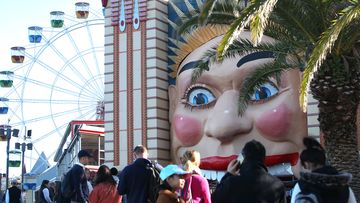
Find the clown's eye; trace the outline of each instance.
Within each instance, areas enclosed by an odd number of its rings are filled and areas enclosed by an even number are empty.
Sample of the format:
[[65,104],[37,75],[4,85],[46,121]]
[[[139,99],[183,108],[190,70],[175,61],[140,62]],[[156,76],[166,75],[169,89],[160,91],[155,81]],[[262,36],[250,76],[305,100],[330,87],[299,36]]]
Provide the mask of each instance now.
[[214,95],[209,89],[202,87],[195,87],[187,92],[187,103],[192,106],[199,106],[206,105],[210,103],[216,99]]
[[251,100],[254,101],[260,101],[266,99],[268,99],[272,97],[278,93],[278,88],[271,83],[264,83],[259,89],[255,90],[254,94],[251,96]]

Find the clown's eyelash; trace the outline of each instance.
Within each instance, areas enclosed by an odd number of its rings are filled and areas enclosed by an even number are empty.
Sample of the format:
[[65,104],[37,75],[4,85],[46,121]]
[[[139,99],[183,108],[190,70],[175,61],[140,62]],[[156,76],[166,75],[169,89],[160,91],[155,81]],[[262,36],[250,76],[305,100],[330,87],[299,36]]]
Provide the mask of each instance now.
[[204,109],[208,109],[214,106],[216,102],[215,101],[217,100],[214,100],[214,101],[207,104],[194,106],[185,101],[184,103],[183,101],[180,103],[183,103],[185,108],[190,109],[191,111],[195,109],[195,110],[199,109],[203,110]]
[[208,109],[214,106],[216,102],[216,99],[211,102],[207,104],[201,105],[191,105],[188,101],[189,92],[195,88],[199,88],[200,87],[205,88],[212,92],[205,84],[192,84],[187,87],[185,92],[183,96],[180,101],[183,105],[184,103],[184,107],[190,109],[192,111],[194,109]]

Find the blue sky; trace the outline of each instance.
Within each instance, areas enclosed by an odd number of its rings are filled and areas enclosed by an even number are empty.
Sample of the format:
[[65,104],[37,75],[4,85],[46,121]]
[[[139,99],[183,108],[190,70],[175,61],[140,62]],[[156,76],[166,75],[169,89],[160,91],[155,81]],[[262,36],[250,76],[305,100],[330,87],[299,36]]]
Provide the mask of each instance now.
[[[10,47],[15,46],[29,46],[28,35],[28,27],[33,26],[50,27],[50,12],[55,10],[60,11],[64,11],[66,15],[75,15],[75,8],[74,4],[79,1],[69,0],[11,0],[9,1],[2,1],[0,8],[0,23],[1,27],[0,42],[0,71],[8,70],[16,66],[16,64],[11,64]],[[4,173],[6,170],[6,143],[2,142],[0,145],[0,173]],[[90,3],[92,9],[98,10],[101,9],[101,0],[88,0],[84,2]],[[18,175],[21,171],[18,169],[11,168],[10,175]],[[47,147],[53,148],[57,147],[57,143],[53,143]],[[28,157],[33,152],[26,152]],[[32,161],[29,165],[34,164],[36,161]],[[13,142],[10,147],[13,148]]]

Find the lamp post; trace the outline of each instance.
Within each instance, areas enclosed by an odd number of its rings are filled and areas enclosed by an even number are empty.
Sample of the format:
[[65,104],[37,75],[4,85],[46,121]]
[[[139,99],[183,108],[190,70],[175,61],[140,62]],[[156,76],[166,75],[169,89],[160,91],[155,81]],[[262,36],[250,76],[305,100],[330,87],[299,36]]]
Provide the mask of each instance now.
[[[16,129],[11,130],[11,126],[7,125],[3,125],[5,126],[1,126],[0,130],[0,134],[2,135],[6,135],[7,143],[7,147],[6,152],[7,156],[6,165],[6,189],[8,189],[9,177],[9,154],[10,142],[11,136],[18,137],[19,131],[20,130]],[[12,132],[12,136],[11,134]]]
[[27,134],[24,135],[24,142],[20,143],[15,143],[15,149],[20,149],[21,146],[22,156],[21,163],[22,168],[21,177],[21,188],[23,192],[24,190],[24,175],[25,171],[24,158],[26,148],[31,151],[33,146],[31,142],[27,143],[26,144],[26,140],[32,139],[31,138],[32,131],[28,129]]

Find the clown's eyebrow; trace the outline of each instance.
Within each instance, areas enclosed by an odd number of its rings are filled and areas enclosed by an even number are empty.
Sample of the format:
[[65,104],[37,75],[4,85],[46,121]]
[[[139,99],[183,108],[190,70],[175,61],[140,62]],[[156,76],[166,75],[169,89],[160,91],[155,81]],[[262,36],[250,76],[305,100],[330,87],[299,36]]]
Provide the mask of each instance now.
[[[248,62],[260,59],[267,58],[275,58],[274,53],[270,51],[260,51],[258,52],[254,52],[247,55],[243,57],[238,61],[237,66],[238,67],[239,67],[244,64]],[[179,71],[178,75],[179,75],[184,71],[191,69],[194,69],[199,61],[193,61],[184,65]]]
[[247,55],[243,57],[238,61],[237,66],[238,67],[239,67],[248,62],[260,59],[269,58],[275,58],[274,53],[270,51],[261,51],[257,52],[254,52]]
[[190,62],[184,65],[180,70],[178,74],[179,75],[184,71],[191,69],[194,69],[199,61],[194,61]]

